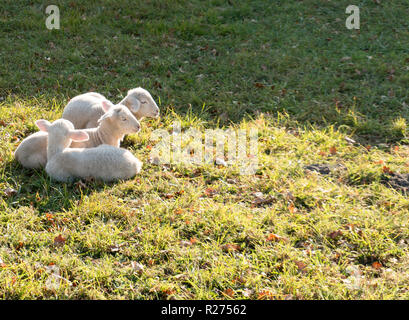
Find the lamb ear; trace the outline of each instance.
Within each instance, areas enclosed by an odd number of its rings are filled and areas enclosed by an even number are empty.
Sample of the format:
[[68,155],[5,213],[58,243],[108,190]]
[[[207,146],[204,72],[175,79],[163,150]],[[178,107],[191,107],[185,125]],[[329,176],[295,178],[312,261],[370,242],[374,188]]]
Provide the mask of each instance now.
[[52,124],[48,121],[43,119],[40,119],[35,122],[35,123],[40,130],[46,132],[48,132],[48,130],[51,125]]
[[102,104],[102,106],[105,112],[108,112],[114,105],[113,103],[107,100],[105,100],[101,102]]
[[131,96],[127,99],[127,104],[126,104],[130,111],[134,113],[138,112],[140,108],[141,104],[139,100],[135,97]]
[[111,110],[107,112],[102,116],[98,119],[98,123],[99,123],[105,119],[112,117],[114,114],[115,113]]
[[87,141],[89,140],[89,136],[88,133],[82,130],[71,130],[69,134],[71,139],[74,141],[79,142],[83,141]]

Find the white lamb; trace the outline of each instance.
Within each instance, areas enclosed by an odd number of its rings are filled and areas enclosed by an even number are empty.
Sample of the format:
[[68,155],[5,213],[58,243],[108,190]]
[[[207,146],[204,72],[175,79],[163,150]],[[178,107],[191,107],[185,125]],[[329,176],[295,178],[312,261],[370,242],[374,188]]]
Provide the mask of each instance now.
[[63,119],[56,120],[52,124],[46,120],[36,120],[36,124],[41,131],[48,132],[48,140],[47,153],[48,161],[45,169],[49,176],[57,181],[68,182],[72,181],[77,178],[86,178],[90,177],[107,181],[112,181],[122,179],[130,179],[140,172],[142,163],[127,150],[108,145],[103,145],[93,148],[67,148],[73,140],[77,142],[85,141],[89,139],[88,134],[83,130],[76,130],[70,121]]
[[[71,121],[77,129],[92,128],[96,127],[98,123],[98,120],[104,113],[102,102],[107,99],[99,93],[89,92],[77,96],[71,99],[66,106],[63,112],[62,118]],[[140,120],[144,117],[150,117],[157,118],[159,115],[159,108],[148,91],[139,87],[128,91],[127,95],[119,104],[124,105],[131,111],[138,120]]]
[[[99,127],[83,130],[89,135],[89,140],[78,142],[71,142],[70,148],[90,148],[105,144],[119,147],[124,135],[140,131],[140,123],[126,107],[122,105],[115,106],[110,102],[104,99],[102,106],[105,113],[98,121]],[[15,157],[17,161],[21,163],[23,167],[30,168],[40,168],[45,167],[47,160],[47,145],[48,133],[40,131],[31,135],[22,141],[15,152]]]
[[41,168],[45,166],[47,162],[47,153],[46,151],[47,147],[47,143],[48,133],[39,131],[33,134],[24,139],[19,145],[16,150],[14,154],[15,159],[20,163],[23,167],[31,169],[37,169]]

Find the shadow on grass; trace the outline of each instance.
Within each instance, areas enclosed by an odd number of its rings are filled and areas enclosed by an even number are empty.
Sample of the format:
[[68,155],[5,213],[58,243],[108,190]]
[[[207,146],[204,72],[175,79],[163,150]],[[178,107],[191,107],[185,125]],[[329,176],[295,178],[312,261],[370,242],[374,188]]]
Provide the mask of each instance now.
[[31,206],[37,209],[40,213],[64,211],[69,210],[79,201],[85,196],[89,196],[94,193],[103,191],[107,187],[112,186],[119,182],[105,183],[101,181],[85,181],[78,179],[74,182],[70,183],[63,183],[52,180],[46,173],[44,169],[35,169],[35,170],[23,168],[15,159],[6,163],[4,173],[5,177],[4,181],[11,185],[13,190],[9,196],[4,194],[2,195],[9,208],[18,208],[22,206]]

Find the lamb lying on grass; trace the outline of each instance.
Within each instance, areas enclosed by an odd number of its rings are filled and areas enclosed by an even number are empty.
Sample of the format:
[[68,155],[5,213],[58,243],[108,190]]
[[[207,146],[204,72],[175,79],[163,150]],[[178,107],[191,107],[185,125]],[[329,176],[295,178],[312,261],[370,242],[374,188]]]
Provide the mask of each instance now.
[[47,155],[48,161],[45,169],[49,176],[58,181],[67,182],[72,181],[77,178],[86,178],[90,177],[107,181],[112,181],[122,179],[130,179],[140,172],[142,163],[127,150],[107,145],[103,145],[93,148],[68,148],[72,141],[81,142],[87,141],[89,137],[85,130],[76,130],[70,121],[63,119],[56,120],[52,124],[46,120],[36,120],[36,124],[41,131],[48,132],[48,138]]
[[47,151],[46,153],[48,134],[40,131],[33,134],[24,139],[19,145],[14,153],[15,158],[23,167],[31,169],[38,169],[46,166],[47,160]]
[[[104,99],[101,103],[105,114],[98,120],[99,126],[95,128],[83,130],[89,135],[88,141],[74,142],[69,146],[72,148],[90,148],[105,144],[119,147],[124,135],[140,131],[140,123],[126,107],[120,104],[116,106]],[[22,141],[15,152],[15,157],[17,161],[21,163],[24,168],[40,168],[45,167],[47,160],[47,145],[48,133],[40,131],[31,135]]]
[[126,134],[135,133],[139,132],[141,127],[139,122],[127,108],[121,104],[115,105],[106,100],[102,102],[103,109],[107,111],[98,121],[98,127],[83,130],[90,136],[89,141],[77,142],[73,142],[70,147],[73,148],[88,148],[95,147],[102,144],[105,144],[118,147]]
[[[104,113],[102,105],[102,101],[106,100],[106,98],[98,93],[89,92],[77,96],[71,99],[68,103],[63,112],[62,118],[71,121],[77,129],[92,128],[96,127],[98,124],[98,120]],[[128,91],[127,95],[119,104],[127,107],[139,121],[144,117],[150,117],[157,118],[159,115],[159,109],[149,92],[142,88],[136,88]]]

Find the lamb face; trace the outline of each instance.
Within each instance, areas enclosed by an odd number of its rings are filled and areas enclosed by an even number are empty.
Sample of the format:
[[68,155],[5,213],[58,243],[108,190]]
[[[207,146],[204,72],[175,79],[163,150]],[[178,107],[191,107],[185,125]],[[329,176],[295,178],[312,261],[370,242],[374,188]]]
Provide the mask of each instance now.
[[63,119],[58,119],[51,124],[50,122],[41,120],[36,121],[37,125],[41,131],[48,132],[48,145],[57,145],[64,149],[68,147],[71,143],[69,132],[74,130],[74,126],[70,121]]
[[[140,131],[141,127],[140,123],[132,113],[126,106],[119,104],[115,106],[108,101],[104,101],[103,106],[106,112],[98,121],[104,128],[108,127],[112,134],[117,136],[121,136],[132,133],[136,133]],[[106,105],[111,104],[111,107]]]
[[118,122],[116,123],[120,123],[121,130],[123,134],[136,133],[140,131],[141,127],[140,123],[139,122],[132,113],[129,109],[123,107],[123,106],[119,106],[114,108],[114,116]]
[[40,130],[44,132],[48,132],[47,159],[49,160],[55,155],[61,152],[65,149],[69,147],[72,141],[85,141],[89,139],[89,135],[85,132],[80,130],[75,130],[73,124],[69,120],[63,119],[59,119],[55,121],[51,124],[50,122],[46,120],[41,119],[36,121],[36,124]]
[[148,91],[144,89],[139,87],[128,91],[128,93],[124,100],[123,99],[121,103],[127,106],[129,109],[135,116],[138,120],[144,118],[142,117],[147,117],[158,118],[160,113],[159,107],[157,105],[151,95]]
[[[41,119],[36,121],[36,125],[42,130],[31,135],[22,141],[16,150],[14,155],[17,161],[22,164],[23,167],[28,168],[40,168],[45,166],[48,158],[54,155],[64,149],[70,146],[72,139],[79,138],[78,130],[73,130],[74,126],[70,121],[63,119],[56,120],[53,124],[46,120]],[[52,133],[50,138],[48,132]]]

